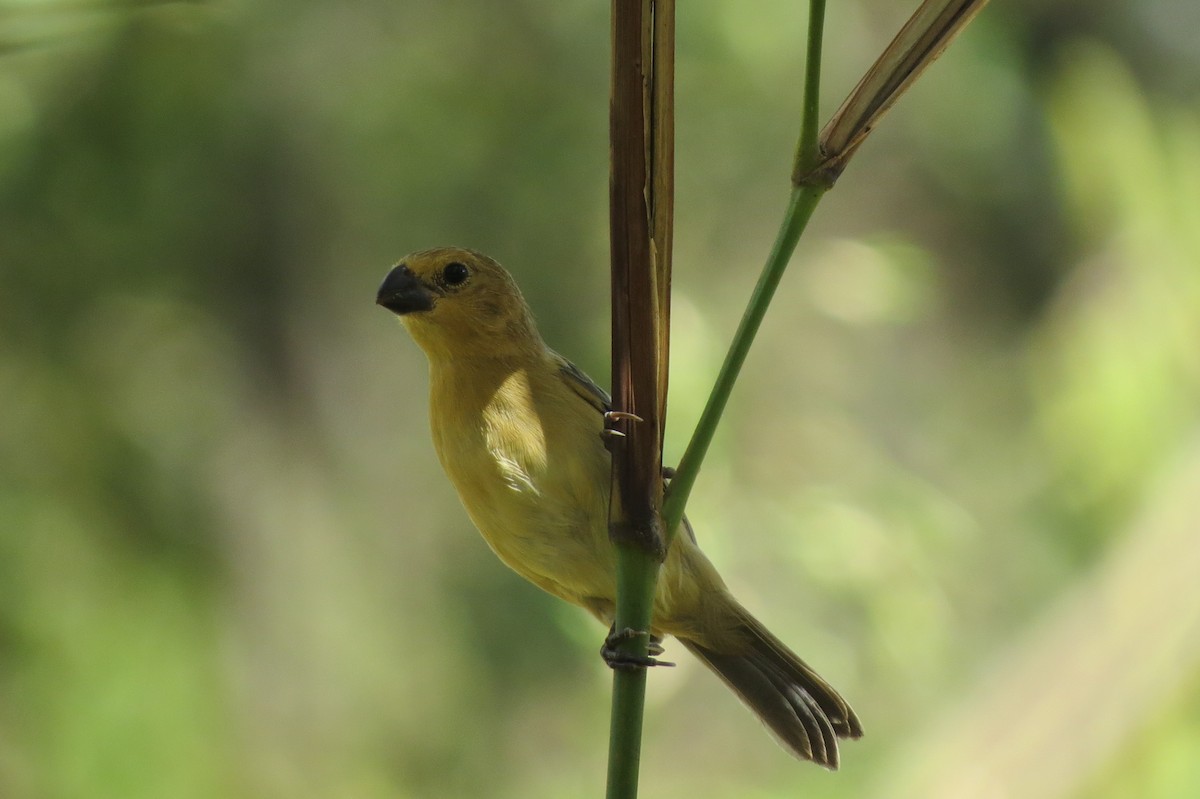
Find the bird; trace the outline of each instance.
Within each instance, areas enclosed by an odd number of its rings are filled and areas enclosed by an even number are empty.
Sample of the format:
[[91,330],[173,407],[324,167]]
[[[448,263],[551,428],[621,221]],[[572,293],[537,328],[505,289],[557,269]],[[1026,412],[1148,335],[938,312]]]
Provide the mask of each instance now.
[[[547,346],[514,279],[498,262],[477,251],[456,247],[442,247],[411,253],[391,268],[377,292],[376,303],[395,314],[429,360],[430,420],[434,449],[469,518],[501,561],[521,576],[551,594],[581,607],[610,627],[614,621],[616,556],[607,531],[612,457],[604,438],[605,414],[613,411],[610,397],[572,363]],[[839,767],[839,739],[857,739],[864,733],[857,715],[835,689],[771,633],[734,598],[685,523],[671,541],[662,564],[654,601],[651,634],[658,640],[670,634],[720,678],[765,725],[787,752],[835,771]]]

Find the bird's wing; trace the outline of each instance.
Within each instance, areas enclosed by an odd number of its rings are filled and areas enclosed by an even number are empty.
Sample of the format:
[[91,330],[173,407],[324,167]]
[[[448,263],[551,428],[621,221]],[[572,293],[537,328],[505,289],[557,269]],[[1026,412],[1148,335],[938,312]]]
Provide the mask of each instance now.
[[[594,407],[603,415],[612,410],[612,397],[575,365],[555,352],[554,354],[559,366],[559,372],[563,377],[568,386],[579,396]],[[685,516],[682,520],[682,527],[692,542],[696,542],[694,530]],[[670,469],[664,468],[664,479],[668,482],[673,473]]]
[[569,361],[555,354],[559,367],[559,371],[570,388],[583,399],[597,409],[602,415],[612,410],[612,401],[610,395],[589,378],[585,373]]

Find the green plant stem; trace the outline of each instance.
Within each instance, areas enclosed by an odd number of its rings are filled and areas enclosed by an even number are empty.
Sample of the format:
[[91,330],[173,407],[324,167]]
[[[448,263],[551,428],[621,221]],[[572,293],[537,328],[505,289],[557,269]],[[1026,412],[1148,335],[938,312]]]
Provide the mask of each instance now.
[[[667,544],[682,519],[684,508],[738,375],[798,241],[826,188],[819,185],[796,185],[793,191],[781,228],[747,307],[704,411],[665,498],[662,516]],[[647,674],[644,668],[614,670],[607,799],[634,799],[637,795],[644,702]],[[660,563],[653,554],[627,541],[617,540],[617,604],[614,630],[650,631],[654,592]],[[811,0],[801,133],[795,163],[797,173],[805,164],[815,164],[819,157],[818,139],[819,71],[825,0]],[[629,638],[617,644],[619,652],[638,657],[647,656],[648,634]]]
[[[661,447],[666,385],[673,194],[674,0],[612,1],[612,78],[610,102],[610,236],[611,244],[613,405],[626,412],[623,436],[612,445],[613,469],[608,531],[616,551],[615,637],[608,642],[630,664],[646,664],[657,575],[665,552],[660,510],[663,492]],[[607,791],[608,799],[637,799],[647,665],[614,668]]]
[[820,162],[819,143],[819,123],[820,86],[823,34],[825,10],[825,0],[810,0],[810,12],[808,25],[802,110],[801,130],[793,167],[793,176],[805,174]]
[[700,419],[670,484],[663,506],[664,528],[672,536],[682,519],[685,506],[728,400],[767,309],[799,239],[816,206],[826,189],[820,186],[801,186],[793,190],[785,219],[747,307]]
[[[647,668],[614,669],[610,734],[610,744],[606,799],[632,799],[637,796],[645,692],[647,677]],[[651,624],[654,589],[660,564],[656,557],[637,547],[620,543],[617,547],[617,605],[614,629],[648,631]],[[617,647],[623,654],[646,658],[649,640],[647,634],[622,641]]]
[[801,127],[794,165],[792,194],[773,247],[753,292],[697,426],[672,479],[663,506],[664,529],[668,545],[681,522],[686,504],[740,371],[796,245],[812,214],[828,186],[815,183],[804,184],[796,178],[805,175],[819,163],[819,86],[825,10],[825,0],[810,0]]

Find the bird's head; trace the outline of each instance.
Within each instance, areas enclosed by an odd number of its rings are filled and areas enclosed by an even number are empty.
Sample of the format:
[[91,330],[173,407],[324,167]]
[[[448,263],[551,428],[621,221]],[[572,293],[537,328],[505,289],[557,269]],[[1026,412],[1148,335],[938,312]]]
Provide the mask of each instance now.
[[389,273],[378,290],[376,302],[399,316],[412,336],[431,358],[442,357],[462,358],[467,356],[498,357],[538,350],[543,346],[526,303],[511,276],[498,263],[481,253],[461,248],[446,247],[420,251],[404,257]]

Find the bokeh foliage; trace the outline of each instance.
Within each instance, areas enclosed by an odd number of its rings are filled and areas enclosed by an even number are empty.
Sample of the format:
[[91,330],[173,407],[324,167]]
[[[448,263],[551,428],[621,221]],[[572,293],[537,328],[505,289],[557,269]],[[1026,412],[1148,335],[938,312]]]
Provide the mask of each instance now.
[[[427,438],[424,360],[371,298],[388,265],[406,251],[449,242],[485,249],[516,272],[551,342],[603,382],[607,365],[607,3],[457,0],[443,3],[59,3],[2,1],[0,14],[0,797],[13,798],[598,796],[602,782],[609,680],[595,653],[603,630],[505,572],[477,538],[440,473]],[[885,121],[820,208],[761,335],[690,510],[701,540],[740,597],[851,697],[869,730],[836,777],[791,762],[703,669],[688,663],[651,679],[643,787],[651,796],[972,796],[999,789],[1024,797],[1176,797],[1200,793],[1200,600],[1197,504],[1200,493],[1200,67],[1189,37],[1197,12],[1187,1],[1078,3],[995,2]],[[804,4],[703,2],[679,10],[677,236],[669,457],[677,457],[783,209],[797,122]],[[831,8],[826,48],[829,110],[903,19],[897,4],[864,0]]]

